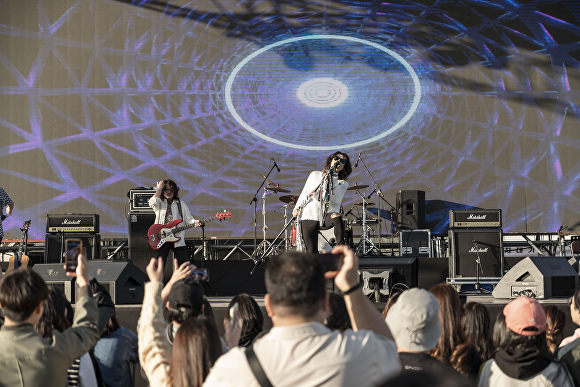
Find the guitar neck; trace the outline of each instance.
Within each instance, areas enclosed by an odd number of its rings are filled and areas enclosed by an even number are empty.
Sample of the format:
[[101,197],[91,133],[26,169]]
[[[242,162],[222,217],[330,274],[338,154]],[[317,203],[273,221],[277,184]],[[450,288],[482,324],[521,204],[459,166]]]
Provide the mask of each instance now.
[[[196,227],[196,224],[194,223],[186,225],[175,227],[173,230],[174,234],[175,233],[191,228]],[[201,220],[199,220],[199,222],[204,223],[217,219],[217,217],[216,216],[212,216],[212,217]]]

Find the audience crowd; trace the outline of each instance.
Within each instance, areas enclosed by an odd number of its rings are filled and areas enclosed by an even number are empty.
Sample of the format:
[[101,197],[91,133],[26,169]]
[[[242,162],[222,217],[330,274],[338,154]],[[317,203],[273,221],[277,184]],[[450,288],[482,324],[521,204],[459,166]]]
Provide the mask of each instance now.
[[[66,274],[75,278],[78,287],[74,311],[61,288],[46,285],[40,274],[23,267],[5,275],[0,283],[0,386],[41,386],[132,387],[139,372],[151,386],[493,386],[580,386],[580,327],[565,339],[566,313],[554,306],[543,307],[534,299],[524,296],[510,301],[497,316],[493,325],[485,305],[475,302],[462,303],[458,292],[450,284],[438,284],[429,289],[412,288],[391,293],[382,314],[363,292],[358,271],[358,259],[347,246],[336,246],[332,252],[343,257],[337,271],[326,272],[316,254],[288,252],[270,258],[265,266],[266,291],[264,306],[272,328],[264,332],[265,317],[255,298],[245,293],[231,298],[222,323],[216,320],[201,283],[195,276],[195,267],[188,262],[178,265],[167,285],[163,283],[163,260],[152,258],[146,269],[150,281],[145,284],[145,294],[136,333],[120,325],[110,296],[105,288],[90,276],[85,258],[80,255],[76,272]],[[580,289],[568,301],[572,323],[580,326]],[[333,279],[337,292],[327,292],[327,279]]]

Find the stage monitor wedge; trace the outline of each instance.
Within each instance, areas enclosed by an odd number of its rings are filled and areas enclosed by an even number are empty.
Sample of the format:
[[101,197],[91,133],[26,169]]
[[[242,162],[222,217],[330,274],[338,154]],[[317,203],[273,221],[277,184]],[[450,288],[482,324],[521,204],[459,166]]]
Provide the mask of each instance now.
[[552,256],[548,257],[528,257],[522,260],[512,267],[498,283],[493,291],[494,298],[516,298],[522,296],[541,299],[545,298],[562,297],[568,297],[573,295],[579,285],[579,276],[570,263],[565,257],[559,257]]

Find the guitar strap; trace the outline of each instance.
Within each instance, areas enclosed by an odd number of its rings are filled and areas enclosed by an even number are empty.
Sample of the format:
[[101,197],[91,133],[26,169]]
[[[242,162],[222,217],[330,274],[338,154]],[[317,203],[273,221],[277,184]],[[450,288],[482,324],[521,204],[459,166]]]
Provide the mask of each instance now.
[[181,202],[179,199],[177,202],[177,204],[180,217],[184,222],[186,220],[183,218]]

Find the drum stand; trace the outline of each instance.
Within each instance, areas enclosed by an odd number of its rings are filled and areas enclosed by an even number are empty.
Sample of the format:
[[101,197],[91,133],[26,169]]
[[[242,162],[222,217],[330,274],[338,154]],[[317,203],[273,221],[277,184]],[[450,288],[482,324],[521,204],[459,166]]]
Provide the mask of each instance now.
[[[357,188],[356,193],[362,198],[362,230],[361,239],[355,249],[355,254],[358,256],[366,256],[370,252],[374,250],[380,254],[380,251],[375,245],[372,241],[367,235],[366,212],[366,206],[367,200],[365,196],[361,194]],[[368,244],[368,249],[366,248]]]
[[[290,246],[288,235],[288,229],[286,226],[284,229],[284,243],[285,251],[288,251],[289,249],[289,244]],[[287,203],[283,205],[284,211],[284,222],[286,225],[287,221],[287,217],[288,219],[287,212],[288,205]]]

